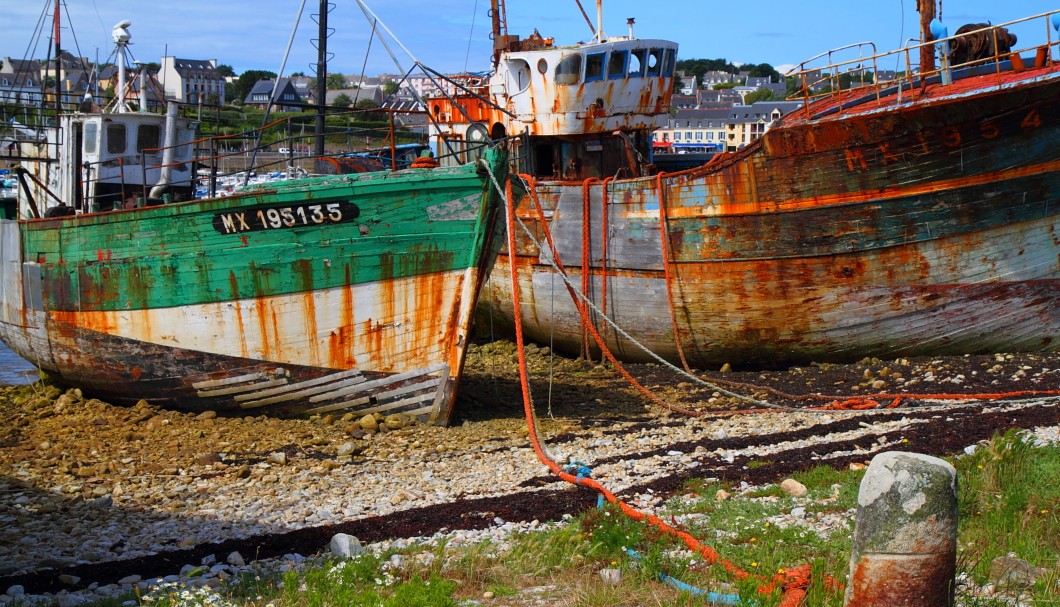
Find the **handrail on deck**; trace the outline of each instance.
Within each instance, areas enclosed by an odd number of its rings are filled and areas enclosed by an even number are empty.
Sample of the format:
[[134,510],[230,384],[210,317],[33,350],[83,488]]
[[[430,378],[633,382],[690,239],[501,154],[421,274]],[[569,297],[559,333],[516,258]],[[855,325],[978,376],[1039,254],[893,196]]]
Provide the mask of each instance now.
[[[802,100],[805,107],[820,99],[836,96],[852,90],[861,92],[861,99],[873,97],[877,100],[893,91],[898,90],[897,103],[901,103],[901,91],[914,89],[934,78],[947,83],[951,73],[958,69],[992,66],[997,74],[1008,69],[1023,70],[1022,53],[1035,52],[1035,68],[1046,67],[1060,61],[1060,57],[1054,57],[1054,51],[1060,44],[1060,39],[1054,39],[1054,29],[1060,31],[1060,9],[943,38],[921,42],[879,54],[872,43],[865,42],[846,45],[817,55],[801,63],[787,75],[798,80],[799,90],[788,99]],[[1046,43],[998,52],[998,34],[1000,29],[1041,19],[1046,29]],[[950,64],[948,58],[955,41],[979,35],[988,29],[992,38],[994,52],[991,57],[973,59],[959,64]],[[937,68],[922,73],[919,63],[920,49],[930,45],[933,51],[945,56]],[[888,64],[893,59],[895,64],[895,78],[880,80],[879,66]],[[835,61],[834,55],[858,48],[858,58]],[[846,108],[845,104],[838,104],[836,111],[841,114]],[[870,46],[873,51],[867,56],[861,51]],[[823,58],[826,63],[819,67],[813,65]],[[1002,68],[1006,61],[1012,61],[1011,68]],[[869,73],[873,76],[871,85],[866,84]],[[903,72],[896,69],[902,65],[906,68]],[[845,79],[848,86],[842,87]]]

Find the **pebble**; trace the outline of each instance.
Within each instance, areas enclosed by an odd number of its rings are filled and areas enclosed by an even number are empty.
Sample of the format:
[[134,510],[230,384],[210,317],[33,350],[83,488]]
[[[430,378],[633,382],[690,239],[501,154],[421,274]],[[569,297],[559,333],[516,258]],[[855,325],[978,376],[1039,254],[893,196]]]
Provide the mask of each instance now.
[[783,480],[779,487],[788,495],[794,497],[802,497],[806,495],[808,490],[806,486],[791,478]]

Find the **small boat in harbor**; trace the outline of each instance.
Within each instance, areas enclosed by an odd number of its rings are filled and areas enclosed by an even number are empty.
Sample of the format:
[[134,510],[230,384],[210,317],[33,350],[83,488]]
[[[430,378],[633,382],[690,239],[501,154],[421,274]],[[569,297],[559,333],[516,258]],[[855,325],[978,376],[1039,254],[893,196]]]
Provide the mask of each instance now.
[[[727,362],[771,366],[813,361],[849,361],[864,358],[1060,349],[1060,79],[1057,39],[1048,35],[1017,47],[1009,29],[1031,23],[1030,31],[1053,34],[1060,26],[1057,10],[997,26],[981,25],[952,37],[925,35],[923,43],[883,54],[865,43],[829,52],[797,68],[802,105],[741,150],[714,154],[706,164],[668,174],[651,164],[651,132],[665,122],[673,89],[676,43],[634,37],[632,19],[626,36],[604,35],[601,0],[593,40],[565,47],[537,33],[524,39],[508,33],[503,0],[493,0],[494,73],[467,85],[467,95],[427,100],[439,145],[459,147],[502,136],[523,136],[513,154],[531,186],[517,213],[534,238],[519,232],[515,251],[503,250],[479,309],[494,331],[512,330],[513,305],[506,257],[515,255],[525,335],[564,352],[598,355],[581,318],[593,323],[618,358],[635,361],[652,360],[644,348],[669,360],[699,367]],[[591,307],[568,298],[561,271]],[[957,50],[978,47],[980,54],[958,57]],[[906,66],[884,78],[885,66]],[[948,49],[936,68],[935,49]]]
[[[195,198],[197,149],[217,147],[198,138],[195,123],[171,110],[165,115],[131,111],[119,102],[112,108],[54,112],[36,124],[38,137],[19,141],[12,157],[19,186],[16,213],[0,222],[0,340],[56,380],[115,403],[148,402],[191,411],[289,416],[319,413],[403,414],[441,425],[449,421],[467,346],[475,302],[500,244],[499,200],[489,175],[505,179],[508,158],[502,149],[489,149],[476,160],[451,167],[316,176],[252,184],[223,197]],[[127,22],[115,27],[115,42],[128,42]]]

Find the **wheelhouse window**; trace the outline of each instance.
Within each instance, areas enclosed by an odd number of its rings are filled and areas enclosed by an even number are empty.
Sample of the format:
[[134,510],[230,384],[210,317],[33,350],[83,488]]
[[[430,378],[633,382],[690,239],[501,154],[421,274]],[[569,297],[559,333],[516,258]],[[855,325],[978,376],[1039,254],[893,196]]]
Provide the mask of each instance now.
[[84,125],[83,138],[83,149],[85,154],[96,154],[98,149],[98,136],[99,134],[98,123],[94,122],[88,122]]
[[646,75],[649,77],[655,76],[659,76],[661,73],[663,58],[663,53],[662,49],[654,48],[648,51]]
[[629,59],[628,74],[629,78],[640,77],[644,76],[644,67],[646,63],[647,53],[647,49],[637,49],[631,51]]
[[145,125],[138,126],[137,132],[136,151],[141,152],[146,150],[156,151],[160,146],[160,129],[159,125]]
[[510,91],[522,92],[530,86],[531,72],[529,64],[525,60],[519,59],[509,62],[507,73],[507,86]]
[[562,58],[556,66],[555,75],[555,83],[563,85],[574,85],[579,83],[582,69],[582,56],[579,54],[573,54]]
[[629,51],[612,51],[607,69],[607,73],[608,79],[621,79],[627,77],[627,72],[629,57]]
[[606,63],[607,53],[595,53],[586,55],[585,82],[595,81],[603,79]]
[[662,75],[666,77],[674,76],[676,54],[674,49],[669,48],[664,50],[663,63],[663,68]]
[[107,125],[106,132],[106,149],[109,154],[120,154],[125,152],[126,148],[126,126],[122,123],[112,123]]

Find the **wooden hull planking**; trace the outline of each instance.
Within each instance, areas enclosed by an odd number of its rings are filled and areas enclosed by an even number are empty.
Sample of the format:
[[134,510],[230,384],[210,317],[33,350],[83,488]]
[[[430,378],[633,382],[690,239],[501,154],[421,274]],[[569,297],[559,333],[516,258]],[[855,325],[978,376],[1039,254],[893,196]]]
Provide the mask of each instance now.
[[[818,107],[786,119],[746,149],[696,169],[658,177],[590,183],[548,182],[536,185],[561,260],[577,289],[584,283],[594,304],[648,349],[677,362],[677,339],[690,364],[749,363],[763,365],[862,358],[1006,351],[1054,351],[1060,348],[1060,151],[1060,69],[1054,67],[1021,83],[1004,83],[979,92],[962,88],[895,107],[882,104],[834,115]],[[524,328],[529,338],[575,354],[584,342],[577,311],[544,254],[519,233],[517,262],[523,297]],[[512,327],[505,251],[483,297],[482,312],[498,328]],[[594,321],[620,358],[649,361],[650,357],[598,319]],[[545,247],[544,230],[528,196],[518,211]],[[668,290],[659,215],[664,209],[670,284]],[[588,238],[590,261],[583,269],[582,246]],[[582,223],[588,193],[589,225]]]

